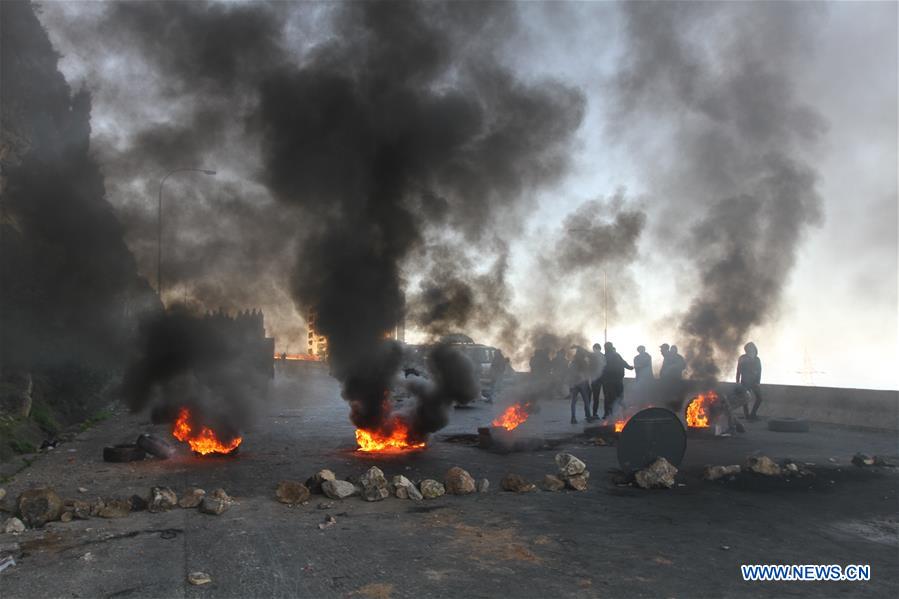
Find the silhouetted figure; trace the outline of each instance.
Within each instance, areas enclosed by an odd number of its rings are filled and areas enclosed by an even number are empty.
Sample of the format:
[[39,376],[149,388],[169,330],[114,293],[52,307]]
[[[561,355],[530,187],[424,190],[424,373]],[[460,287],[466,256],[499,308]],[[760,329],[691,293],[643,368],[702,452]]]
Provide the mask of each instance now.
[[602,353],[600,344],[597,343],[593,345],[593,351],[591,355],[591,377],[590,386],[592,398],[592,417],[587,421],[598,419],[598,414],[599,402],[602,389],[602,378],[606,365],[606,360],[604,354]]
[[660,367],[659,378],[663,378],[666,368],[666,363],[670,348],[670,344],[664,343],[659,346],[660,353],[662,357],[662,363]]
[[736,382],[752,393],[755,399],[754,404],[750,413],[747,402],[743,406],[744,416],[749,420],[757,420],[757,411],[762,401],[762,397],[760,389],[760,383],[762,366],[758,354],[757,348],[753,342],[749,342],[744,347],[745,353],[739,357],[738,362],[736,376]]
[[501,389],[507,366],[507,360],[504,356],[501,351],[497,349],[494,354],[490,369],[490,379],[491,387],[489,391],[487,402],[490,403],[497,397]]
[[546,379],[550,374],[550,362],[548,350],[544,348],[538,348],[534,353],[529,363],[531,375],[539,379]]
[[645,346],[641,345],[637,347],[638,354],[633,358],[633,364],[635,371],[635,375],[636,381],[641,382],[652,379],[653,378],[652,367],[652,357],[645,351]]
[[562,397],[566,396],[566,390],[568,375],[569,363],[566,357],[566,353],[565,349],[559,349],[555,354],[550,366],[552,385],[552,398]]
[[590,376],[590,359],[587,351],[580,347],[576,347],[574,355],[568,367],[568,382],[571,400],[571,424],[577,424],[576,414],[575,416],[578,395],[583,399],[585,419],[590,420],[589,406],[590,394],[589,378]]
[[606,342],[604,346],[605,352],[606,366],[603,375],[604,412],[603,419],[607,418],[612,414],[615,403],[623,396],[623,381],[625,369],[633,370],[634,368],[625,362],[623,358],[618,353],[611,342]]
[[685,360],[678,352],[677,345],[671,345],[665,357],[660,375],[660,379],[673,380],[681,380],[686,369],[686,364]]

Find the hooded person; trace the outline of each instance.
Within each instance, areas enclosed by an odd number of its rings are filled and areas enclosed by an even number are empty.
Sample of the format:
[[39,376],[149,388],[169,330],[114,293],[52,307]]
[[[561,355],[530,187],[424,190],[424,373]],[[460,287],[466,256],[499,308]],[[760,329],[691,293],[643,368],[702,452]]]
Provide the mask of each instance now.
[[744,354],[739,357],[737,366],[736,379],[737,384],[741,385],[748,391],[752,393],[755,399],[751,412],[749,411],[748,404],[743,405],[744,416],[749,420],[757,420],[757,411],[762,401],[762,397],[760,389],[760,383],[762,367],[757,348],[753,342],[748,342],[744,347]]
[[611,342],[606,342],[604,346],[605,352],[606,365],[603,376],[604,413],[603,416],[604,421],[612,414],[615,403],[623,397],[623,381],[625,369],[634,370],[634,367],[626,363],[625,361],[615,349]]
[[686,360],[678,353],[678,349],[676,345],[671,345],[666,353],[659,379],[676,380],[681,380],[686,369]]
[[641,345],[637,347],[638,354],[633,359],[633,364],[635,371],[635,377],[637,382],[644,382],[653,378],[652,369],[652,360],[651,355],[646,352],[645,346]]

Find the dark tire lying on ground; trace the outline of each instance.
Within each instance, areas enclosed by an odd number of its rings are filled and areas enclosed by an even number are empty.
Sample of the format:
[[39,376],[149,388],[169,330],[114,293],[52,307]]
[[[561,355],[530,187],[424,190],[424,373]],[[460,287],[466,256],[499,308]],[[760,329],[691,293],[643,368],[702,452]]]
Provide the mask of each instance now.
[[107,462],[126,462],[143,460],[146,456],[145,451],[133,444],[128,444],[124,445],[108,446],[103,448],[103,459]]
[[808,432],[810,428],[809,422],[805,419],[783,418],[771,419],[768,422],[768,429],[775,432]]

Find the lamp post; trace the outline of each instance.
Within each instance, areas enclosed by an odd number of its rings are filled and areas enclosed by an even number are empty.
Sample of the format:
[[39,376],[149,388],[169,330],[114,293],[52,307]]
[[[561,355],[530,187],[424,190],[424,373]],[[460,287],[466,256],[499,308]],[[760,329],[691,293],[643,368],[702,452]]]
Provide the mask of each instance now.
[[166,180],[175,173],[187,171],[198,172],[208,175],[215,175],[217,171],[198,168],[175,168],[166,173],[160,182],[158,196],[157,249],[157,292],[161,302],[162,300],[162,273],[161,269],[162,253],[162,207],[163,187]]

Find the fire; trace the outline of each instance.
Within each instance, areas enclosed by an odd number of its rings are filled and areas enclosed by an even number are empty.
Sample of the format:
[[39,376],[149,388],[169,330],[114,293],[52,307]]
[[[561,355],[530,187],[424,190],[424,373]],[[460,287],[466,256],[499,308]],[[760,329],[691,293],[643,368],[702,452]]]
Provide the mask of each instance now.
[[426,442],[415,443],[408,440],[408,425],[400,419],[394,419],[392,427],[383,431],[371,431],[363,429],[357,429],[355,433],[359,451],[366,452],[374,452],[397,451],[426,448]]
[[530,402],[523,403],[525,404],[516,403],[510,406],[492,421],[492,426],[502,427],[510,431],[515,429],[529,418]]
[[179,415],[173,426],[172,435],[180,441],[187,442],[193,451],[202,455],[213,453],[227,454],[235,450],[242,441],[242,437],[236,437],[226,444],[220,441],[213,430],[204,426],[195,434],[190,424],[190,411],[186,408],[181,408]]
[[614,424],[614,432],[618,433],[622,431],[625,426],[627,421],[625,420],[616,420]]
[[694,398],[688,405],[686,412],[686,422],[689,427],[700,428],[706,428],[710,426],[710,421],[709,417],[711,404],[719,399],[714,391],[710,391]]
[[299,361],[322,361],[321,357],[313,354],[303,353],[294,353],[290,354],[286,353],[278,353],[274,354],[274,360]]

